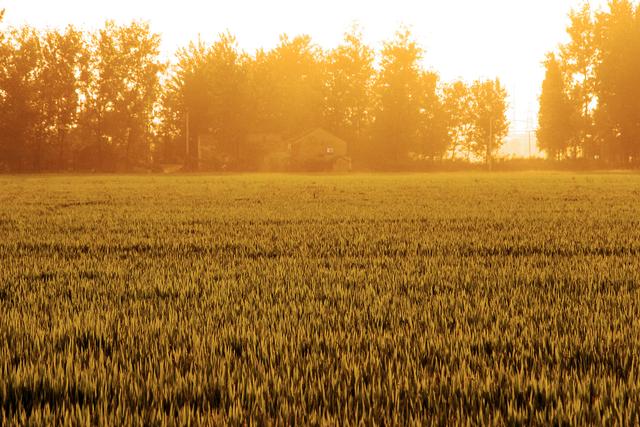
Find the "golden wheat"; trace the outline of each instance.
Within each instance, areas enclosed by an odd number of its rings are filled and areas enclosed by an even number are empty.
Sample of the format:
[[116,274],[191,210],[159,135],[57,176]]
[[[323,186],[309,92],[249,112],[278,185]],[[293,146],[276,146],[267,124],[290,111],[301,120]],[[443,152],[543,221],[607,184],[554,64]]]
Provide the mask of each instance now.
[[441,175],[320,176],[0,177],[0,424],[147,425],[245,424],[250,425],[598,424],[637,425],[640,421],[640,175],[515,174],[511,175],[445,174]]

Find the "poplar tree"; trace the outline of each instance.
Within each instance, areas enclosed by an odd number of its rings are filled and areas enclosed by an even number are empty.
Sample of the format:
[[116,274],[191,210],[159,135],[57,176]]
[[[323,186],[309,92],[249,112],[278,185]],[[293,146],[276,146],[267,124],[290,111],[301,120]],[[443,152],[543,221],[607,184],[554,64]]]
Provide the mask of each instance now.
[[596,70],[599,128],[605,146],[604,150],[607,157],[616,164],[625,165],[632,161],[640,165],[640,5],[636,6],[629,0],[614,0],[609,3],[609,12],[598,14],[597,26],[598,62]]
[[90,155],[84,160],[92,164],[89,158],[98,159],[91,167],[101,169],[129,169],[149,165],[151,161],[152,122],[160,91],[160,75],[165,69],[165,64],[159,60],[160,36],[151,32],[148,23],[132,23],[127,26],[119,26],[109,21],[92,39],[92,57],[90,78],[86,103],[82,122],[90,147]]
[[540,149],[546,152],[549,158],[560,160],[565,156],[574,139],[575,131],[573,124],[575,116],[571,101],[568,97],[561,65],[554,54],[549,54],[545,62],[546,71],[541,93],[537,135]]
[[478,80],[472,84],[470,90],[472,101],[472,114],[471,118],[472,128],[471,134],[473,139],[471,147],[475,155],[483,159],[490,167],[495,156],[504,143],[504,138],[509,132],[509,123],[506,115],[508,106],[506,89],[502,85],[499,79],[482,81]]
[[326,90],[324,98],[324,120],[328,129],[349,142],[348,150],[352,157],[359,159],[364,155],[363,151],[366,134],[372,119],[372,86],[375,73],[373,64],[375,57],[374,50],[363,42],[361,34],[355,26],[350,32],[345,34],[343,43],[329,52],[326,58]]
[[571,138],[567,141],[569,152],[573,158],[577,158],[580,151],[586,156],[592,158],[597,154],[593,132],[593,106],[595,98],[595,88],[596,84],[595,75],[597,59],[597,47],[595,41],[595,22],[592,9],[589,3],[585,2],[581,8],[569,12],[570,24],[567,29],[570,40],[560,48],[560,59],[554,65],[559,65],[566,76],[566,92],[575,112],[575,117],[572,122],[575,127],[575,138]]
[[449,139],[450,158],[454,161],[459,154],[464,155],[468,161],[471,154],[471,144],[473,140],[473,103],[469,86],[464,81],[457,81],[445,86],[443,90],[443,107]]
[[2,34],[0,46],[0,169],[11,171],[36,171],[43,167],[43,125],[41,95],[42,85],[41,73],[43,65],[39,33],[32,28],[24,27],[20,29],[12,29]]
[[84,34],[73,27],[68,27],[64,32],[56,31],[49,31],[44,34],[41,41],[43,61],[41,80],[40,100],[44,132],[47,143],[53,150],[51,164],[55,169],[64,170],[70,167],[70,155],[73,148],[70,145],[69,136],[78,126],[78,121],[81,104],[81,94],[86,93],[86,88],[89,58]]
[[410,31],[406,29],[397,32],[392,40],[385,42],[381,54],[381,68],[376,82],[377,110],[374,129],[374,163],[383,168],[395,168],[402,167],[407,160],[410,149],[415,146],[417,140],[420,117],[420,107],[419,92],[421,72],[420,62],[423,56],[423,50],[412,37]]

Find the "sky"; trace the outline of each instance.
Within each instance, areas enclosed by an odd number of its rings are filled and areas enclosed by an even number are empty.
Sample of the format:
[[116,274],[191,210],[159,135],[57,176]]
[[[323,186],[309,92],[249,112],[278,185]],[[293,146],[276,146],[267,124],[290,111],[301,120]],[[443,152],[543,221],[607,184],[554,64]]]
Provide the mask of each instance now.
[[[424,66],[441,74],[442,81],[465,80],[499,77],[509,92],[509,119],[511,123],[511,134],[502,150],[504,154],[529,155],[529,131],[535,130],[539,94],[544,74],[542,63],[546,53],[565,41],[569,10],[581,6],[582,0],[411,0],[380,1],[376,0],[330,0],[316,1],[294,0],[228,0],[224,1],[184,0],[176,1],[154,0],[112,0],[108,1],[82,0],[0,0],[0,7],[6,9],[5,24],[16,25],[26,24],[41,28],[58,28],[70,24],[87,29],[99,28],[108,18],[123,23],[136,19],[150,21],[151,29],[163,35],[163,51],[168,56],[178,48],[199,37],[206,41],[214,41],[219,33],[228,30],[237,37],[240,46],[249,52],[261,47],[270,48],[275,46],[281,33],[292,35],[309,34],[316,43],[328,50],[340,43],[345,32],[357,22],[367,42],[377,49],[402,26],[407,26],[425,50]],[[594,7],[603,6],[607,0],[590,0]],[[532,151],[535,156],[535,136],[532,131]]]

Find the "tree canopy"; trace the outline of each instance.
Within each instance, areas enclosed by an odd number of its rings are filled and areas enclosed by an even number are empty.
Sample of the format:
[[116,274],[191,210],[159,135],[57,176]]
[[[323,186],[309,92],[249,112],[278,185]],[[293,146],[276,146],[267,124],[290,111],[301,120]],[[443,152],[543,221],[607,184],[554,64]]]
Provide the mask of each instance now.
[[559,159],[568,158],[614,167],[640,165],[640,66],[640,6],[629,0],[611,0],[603,10],[595,11],[587,3],[570,13],[570,26],[566,29],[570,40],[559,48],[559,55],[552,61],[546,60],[547,73],[540,102],[540,128],[538,132],[542,148],[553,158]]
[[146,22],[135,22],[122,26],[109,21],[98,31],[90,32],[73,29],[40,31],[29,27],[5,29],[0,40],[0,171],[120,171],[149,169],[163,163],[195,168],[201,139],[214,148],[217,161],[212,167],[239,170],[256,170],[270,147],[256,142],[252,135],[275,135],[285,140],[320,126],[347,142],[347,151],[356,166],[369,169],[403,169],[445,159],[488,160],[496,154],[506,133],[506,93],[498,81],[442,83],[437,72],[424,67],[428,55],[405,27],[400,30],[377,51],[365,43],[357,26],[346,33],[342,43],[329,51],[318,47],[308,35],[282,35],[277,46],[250,54],[241,50],[233,34],[221,33],[212,44],[199,39],[179,50],[168,64],[160,59],[160,35],[153,33]]

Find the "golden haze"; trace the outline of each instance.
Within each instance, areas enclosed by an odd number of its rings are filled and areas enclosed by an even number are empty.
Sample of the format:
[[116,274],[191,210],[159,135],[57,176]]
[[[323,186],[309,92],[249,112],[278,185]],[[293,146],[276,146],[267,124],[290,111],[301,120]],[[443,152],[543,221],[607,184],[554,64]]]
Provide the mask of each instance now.
[[[149,0],[96,2],[80,0],[60,0],[55,2],[40,0],[6,0],[0,4],[8,9],[6,23],[17,25],[26,23],[40,27],[63,27],[70,23],[83,27],[98,28],[109,18],[124,23],[134,19],[150,20],[153,30],[163,34],[163,50],[167,55],[200,35],[211,42],[218,33],[227,30],[237,36],[241,47],[251,51],[259,47],[272,48],[277,44],[279,34],[285,32],[291,35],[308,34],[324,48],[330,48],[340,43],[342,34],[356,21],[363,27],[366,41],[376,46],[390,37],[401,24],[410,26],[417,39],[426,48],[425,65],[439,72],[444,80],[487,78],[499,77],[505,85],[509,94],[510,137],[501,151],[505,154],[528,155],[527,132],[535,129],[540,87],[544,73],[542,62],[546,53],[566,38],[565,31],[569,9],[581,5],[577,0],[510,0],[396,1],[298,1],[294,0],[213,2],[200,0],[173,2]],[[590,3],[595,7],[606,4],[605,0],[595,0]]]

